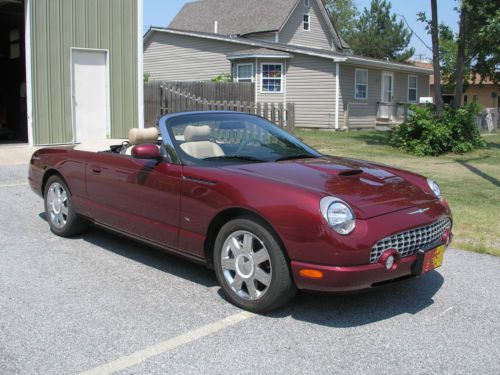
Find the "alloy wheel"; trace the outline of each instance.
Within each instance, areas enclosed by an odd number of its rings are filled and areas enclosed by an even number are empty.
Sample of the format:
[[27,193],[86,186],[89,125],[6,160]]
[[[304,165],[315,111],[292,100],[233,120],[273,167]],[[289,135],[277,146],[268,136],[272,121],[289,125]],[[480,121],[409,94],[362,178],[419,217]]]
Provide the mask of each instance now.
[[255,234],[243,230],[239,230],[229,235],[224,243],[221,256],[221,263],[223,274],[228,286],[240,297],[247,300],[258,300],[267,292],[271,283],[272,273],[271,260],[267,249],[263,242]]
[[59,229],[63,228],[66,224],[68,220],[68,198],[67,193],[64,187],[58,182],[53,182],[49,187],[47,194],[47,206],[48,218],[55,227]]

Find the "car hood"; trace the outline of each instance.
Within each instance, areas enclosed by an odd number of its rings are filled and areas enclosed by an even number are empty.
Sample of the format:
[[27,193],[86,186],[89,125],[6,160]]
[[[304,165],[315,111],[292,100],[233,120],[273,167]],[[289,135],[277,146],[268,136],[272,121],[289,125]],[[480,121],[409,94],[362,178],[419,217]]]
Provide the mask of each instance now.
[[223,168],[234,172],[261,177],[313,190],[340,198],[351,205],[357,217],[366,219],[423,204],[435,200],[432,196],[398,174],[391,168],[363,161],[345,158],[324,156],[319,158],[287,161],[271,163],[260,163],[228,166]]

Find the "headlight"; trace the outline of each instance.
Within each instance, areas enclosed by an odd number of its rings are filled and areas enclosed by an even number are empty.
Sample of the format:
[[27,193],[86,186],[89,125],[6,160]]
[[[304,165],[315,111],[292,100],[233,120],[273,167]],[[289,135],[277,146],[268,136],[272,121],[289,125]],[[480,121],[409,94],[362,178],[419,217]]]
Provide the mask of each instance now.
[[442,199],[442,194],[440,189],[438,185],[435,181],[431,179],[427,179],[427,182],[429,186],[432,191],[441,202]]
[[320,209],[324,218],[334,230],[338,233],[342,235],[347,235],[353,231],[355,227],[356,223],[354,214],[351,209],[346,203],[339,199],[334,197],[323,197],[320,202]]

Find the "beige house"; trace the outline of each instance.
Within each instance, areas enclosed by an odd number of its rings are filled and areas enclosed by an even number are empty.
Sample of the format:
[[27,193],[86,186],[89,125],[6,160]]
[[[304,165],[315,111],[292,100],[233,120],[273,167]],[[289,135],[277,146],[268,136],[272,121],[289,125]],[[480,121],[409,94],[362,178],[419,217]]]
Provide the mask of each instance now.
[[337,32],[320,0],[245,0],[201,0],[186,4],[167,28],[153,27],[144,35],[144,71],[150,74],[152,80],[190,81],[211,79],[223,73],[230,73],[235,81],[255,82],[255,101],[265,103],[295,103],[295,126],[303,127],[339,129],[344,128],[373,128],[377,122],[388,123],[400,120],[405,104],[418,102],[420,97],[428,97],[431,69],[353,55],[347,44]]
[[[486,80],[480,83],[480,77],[476,75],[474,78],[469,81],[469,84],[463,94],[462,103],[465,104],[475,101],[484,109],[489,108],[500,109],[500,85],[490,80]],[[454,98],[454,93],[443,92],[442,96],[445,103],[451,103]],[[430,75],[430,92],[432,97],[435,97],[434,84],[434,75]],[[415,66],[421,66],[427,68],[432,69],[432,63],[426,62],[415,62]]]

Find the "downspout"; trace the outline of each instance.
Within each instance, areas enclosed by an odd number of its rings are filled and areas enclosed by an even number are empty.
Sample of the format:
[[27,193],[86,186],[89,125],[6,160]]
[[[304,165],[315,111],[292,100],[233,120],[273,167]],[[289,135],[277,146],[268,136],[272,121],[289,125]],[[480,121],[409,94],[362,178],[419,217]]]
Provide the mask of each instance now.
[[[257,108],[258,98],[257,99],[258,95],[258,60],[259,59],[255,58],[255,108]],[[259,113],[258,115],[260,115]]]
[[338,130],[339,128],[339,91],[340,93],[339,86],[339,63],[337,62],[334,64],[336,65],[335,70],[335,121],[335,129]]
[[283,86],[284,98],[283,119],[285,128],[286,128],[287,122],[287,114],[286,110],[287,104],[287,73],[286,75],[287,69],[287,61],[288,60],[284,59],[284,67]]

